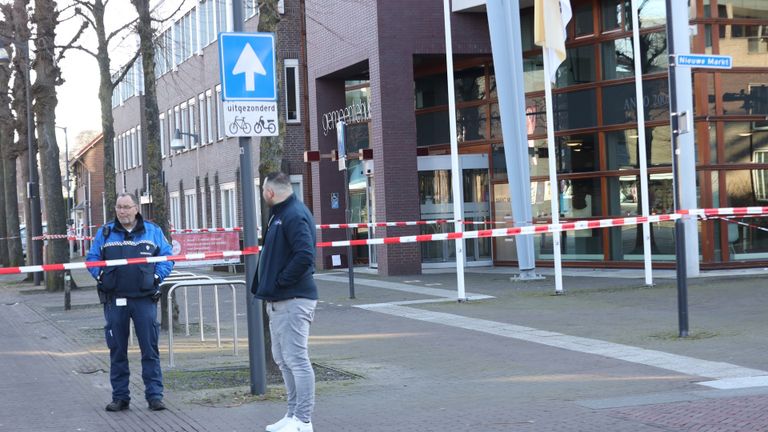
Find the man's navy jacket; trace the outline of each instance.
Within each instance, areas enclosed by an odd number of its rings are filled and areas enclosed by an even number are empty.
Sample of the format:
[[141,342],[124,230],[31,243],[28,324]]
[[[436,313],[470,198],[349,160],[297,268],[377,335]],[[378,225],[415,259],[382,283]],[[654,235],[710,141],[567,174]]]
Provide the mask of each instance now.
[[[105,227],[101,227],[97,232],[87,256],[86,261],[92,261],[137,258],[145,258],[155,256],[172,256],[172,248],[166,239],[162,231],[156,224],[144,221],[141,215],[137,214],[136,224],[131,232],[126,231],[117,219],[105,226],[109,228],[109,234],[105,239],[104,232]],[[171,271],[174,263],[170,261],[162,262],[103,267],[94,267],[88,268],[94,278],[101,280],[101,289],[106,293],[119,297],[141,297],[153,295],[157,291],[156,284],[163,280]],[[157,282],[154,275],[158,275]]]
[[264,243],[253,284],[251,290],[257,298],[268,301],[277,301],[296,298],[318,299],[317,288],[313,278],[315,266],[316,231],[313,217],[305,205],[295,198],[295,195],[290,195],[286,200],[273,206],[270,213],[270,221],[266,231]]

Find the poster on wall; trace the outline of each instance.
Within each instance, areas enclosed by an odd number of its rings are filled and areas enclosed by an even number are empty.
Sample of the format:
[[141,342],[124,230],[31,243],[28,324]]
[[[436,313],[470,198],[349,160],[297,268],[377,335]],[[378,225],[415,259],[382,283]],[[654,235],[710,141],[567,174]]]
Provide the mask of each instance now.
[[[215,232],[211,233],[180,233],[174,234],[172,239],[173,255],[182,255],[196,253],[213,253],[227,251],[235,251],[240,250],[238,232]],[[240,256],[234,257],[225,257],[202,261],[181,261],[175,263],[175,268],[234,264],[240,263]]]

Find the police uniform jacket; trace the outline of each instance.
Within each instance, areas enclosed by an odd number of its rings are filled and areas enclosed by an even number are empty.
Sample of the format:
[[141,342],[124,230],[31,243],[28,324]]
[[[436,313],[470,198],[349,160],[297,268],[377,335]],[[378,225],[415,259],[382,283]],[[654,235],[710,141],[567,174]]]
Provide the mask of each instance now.
[[[166,239],[161,229],[156,224],[143,220],[141,215],[137,214],[137,221],[132,231],[128,232],[116,219],[98,230],[88,254],[86,261],[92,261],[137,258],[146,258],[156,256],[172,256],[172,248]],[[157,284],[165,278],[171,271],[173,267],[173,262],[169,261],[154,263],[149,263],[104,267],[92,267],[88,269],[95,279],[100,280],[100,289],[109,294],[118,297],[128,297],[133,298],[153,295],[157,290]],[[106,228],[108,235],[104,236]]]

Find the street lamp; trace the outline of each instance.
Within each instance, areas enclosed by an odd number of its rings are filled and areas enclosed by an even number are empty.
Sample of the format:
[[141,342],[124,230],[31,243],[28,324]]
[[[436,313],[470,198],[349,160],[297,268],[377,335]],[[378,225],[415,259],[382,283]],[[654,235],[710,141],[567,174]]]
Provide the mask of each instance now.
[[175,131],[173,139],[171,141],[170,146],[171,150],[183,150],[187,148],[187,147],[183,141],[182,136],[189,136],[197,142],[199,142],[199,137],[197,134],[184,132],[177,128]]
[[69,171],[68,148],[68,140],[67,127],[55,126],[55,128],[64,130],[65,146],[65,167],[66,171],[65,174],[66,196],[66,217],[68,226],[72,224],[71,220],[70,207],[69,209],[70,199],[70,184]]
[[[31,89],[31,71],[28,42],[21,43],[15,40],[0,36],[0,44],[5,45],[13,44],[24,56],[26,69],[25,80],[25,94],[27,125],[27,138],[29,173],[29,180],[27,184],[27,193],[29,201],[30,219],[27,223],[31,238],[37,237],[42,234],[41,209],[40,202],[37,160],[33,136],[34,126],[34,119],[32,114]],[[42,256],[42,243],[32,240],[29,246],[32,265],[41,265],[43,261]],[[9,53],[4,47],[0,47],[0,65],[9,65],[11,61]],[[33,272],[33,280],[35,285],[40,285],[43,276],[41,272]]]
[[[68,147],[68,140],[67,127],[55,126],[55,128],[64,130],[65,146],[65,174],[66,196],[65,206],[66,210],[66,220],[67,232],[69,232],[69,228],[74,224],[73,218],[71,217],[70,210],[70,185],[69,170]],[[70,257],[73,253],[74,244],[72,240],[69,240],[70,250]]]

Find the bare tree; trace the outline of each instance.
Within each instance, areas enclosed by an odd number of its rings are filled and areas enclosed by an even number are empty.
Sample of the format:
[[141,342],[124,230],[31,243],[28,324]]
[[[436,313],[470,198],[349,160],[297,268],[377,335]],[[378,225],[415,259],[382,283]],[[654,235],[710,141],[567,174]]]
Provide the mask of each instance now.
[[[10,69],[4,65],[0,65],[0,208],[8,209],[5,192],[6,188],[5,163],[6,159],[5,154],[13,141],[13,117],[10,108],[9,86],[10,80]],[[9,238],[6,222],[6,211],[0,212],[0,265],[8,267],[10,265],[9,246],[9,242],[13,239]],[[6,21],[0,24],[0,35],[7,34]],[[5,49],[9,56],[12,51],[9,43],[5,45],[0,45],[0,49]]]
[[[75,14],[83,19],[86,24],[94,30],[97,41],[97,47],[95,52],[81,45],[72,47],[90,55],[97,61],[100,77],[98,94],[101,110],[101,119],[104,142],[104,172],[105,202],[113,204],[116,200],[116,184],[114,160],[114,142],[115,134],[112,107],[112,96],[115,88],[124,78],[140,54],[138,50],[132,58],[122,66],[118,72],[113,75],[110,63],[110,45],[118,36],[123,34],[135,24],[137,19],[133,19],[120,27],[108,33],[104,20],[107,6],[110,0],[75,0]],[[110,204],[106,208],[107,221],[114,217],[114,210]]]
[[[26,85],[30,71],[30,62],[28,50],[16,50],[13,60],[13,72],[14,80],[12,88],[12,107],[16,115],[14,126],[16,132],[17,142],[4,154],[6,158],[14,158],[24,161],[28,160],[28,134],[35,134],[28,129],[27,112]],[[30,39],[29,18],[27,10],[30,0],[14,0],[10,11],[2,9],[7,21],[11,27],[11,39],[20,44],[27,44]],[[29,163],[21,163],[21,176],[15,175],[16,169],[16,160],[11,160],[6,167],[6,176],[12,176],[19,179],[26,184],[29,180]],[[27,264],[32,264],[31,241],[32,232],[28,225],[26,232],[27,256]],[[29,200],[24,200],[24,220],[28,222],[32,219]],[[12,194],[14,202],[17,194],[15,186],[11,189],[12,185],[6,183],[6,198],[8,202],[8,193]],[[6,209],[7,225],[11,224],[13,216],[10,209]],[[32,152],[37,154],[37,142],[32,136]],[[32,280],[31,272],[26,279]],[[18,221],[18,209],[15,213]]]
[[[269,173],[281,170],[282,166],[283,153],[285,134],[285,121],[279,121],[279,131],[277,136],[263,137],[260,138],[260,153],[259,174],[260,178],[264,178]],[[264,0],[259,3],[259,20],[257,30],[261,32],[273,33],[275,38],[275,44],[277,47],[278,28],[281,18],[278,9],[278,0]],[[280,74],[277,74],[277,94],[282,96],[282,80]],[[282,64],[283,59],[279,50],[276,50],[277,60],[277,64]]]
[[[131,0],[139,15],[137,27],[140,41],[140,52],[142,60],[144,82],[145,108],[143,114],[147,126],[146,169],[150,182],[152,205],[152,220],[158,224],[168,238],[170,238],[169,224],[166,200],[166,188],[162,180],[162,165],[160,143],[159,110],[157,100],[155,69],[155,55],[154,32],[152,26],[153,21],[149,7],[149,0]],[[178,307],[174,298],[173,316],[178,317]],[[164,314],[160,324],[167,329],[168,323]],[[166,299],[163,295],[161,308],[166,308]]]
[[[285,134],[285,121],[278,121],[279,132],[277,136],[260,137],[260,145],[259,178],[264,179],[268,174],[282,169],[283,154]],[[276,47],[278,40],[278,28],[281,18],[278,9],[278,0],[264,0],[259,3],[259,20],[257,28],[258,32],[268,32],[274,35]],[[264,309],[262,314],[264,333],[265,352],[271,352],[271,335],[269,329],[269,320],[268,315]],[[270,374],[278,373],[279,369],[272,356],[268,355],[266,361],[266,365]],[[281,74],[277,74],[277,95],[283,95]],[[262,226],[266,229],[268,222],[268,212],[262,212]],[[277,65],[282,64],[283,58],[280,50],[275,50]],[[266,203],[262,202],[261,208],[267,208]],[[265,307],[266,303],[261,306]]]
[[[77,33],[71,42],[57,53],[55,42],[56,27],[59,22],[59,13],[54,0],[36,0],[32,20],[36,28],[35,49],[36,58],[33,65],[36,73],[36,77],[33,91],[37,133],[39,138],[39,145],[43,197],[45,201],[48,227],[49,233],[66,233],[66,220],[59,155],[55,129],[56,121],[55,111],[57,104],[56,86],[63,84],[58,64],[69,46],[82,35],[83,27]],[[68,246],[65,239],[48,241],[46,251],[46,262],[51,263],[69,262]],[[64,272],[52,272],[46,276],[46,289],[50,291],[64,290]]]

